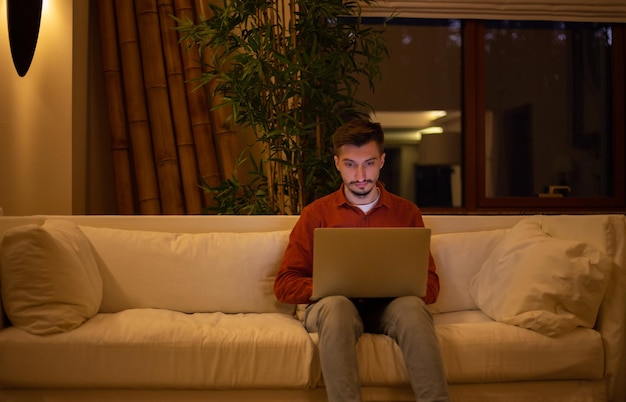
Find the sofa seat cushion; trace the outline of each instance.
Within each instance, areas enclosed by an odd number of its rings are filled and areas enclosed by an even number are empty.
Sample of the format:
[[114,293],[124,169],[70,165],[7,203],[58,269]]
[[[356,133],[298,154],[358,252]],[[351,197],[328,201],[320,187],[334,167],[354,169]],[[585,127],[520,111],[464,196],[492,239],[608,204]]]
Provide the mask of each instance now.
[[[574,378],[584,380],[597,380],[603,377],[604,355],[601,336],[595,329],[578,328],[557,338],[545,336],[530,330],[507,324],[495,322],[478,310],[434,315],[436,329],[442,350],[448,381],[452,383],[491,383],[536,380],[564,380]],[[408,381],[403,357],[397,344],[390,338],[384,335],[362,334],[357,346],[361,382],[365,386],[390,385],[407,385]],[[314,341],[318,342],[318,334],[311,334]]]
[[557,337],[550,337],[525,328],[493,321],[480,311],[468,311],[434,315],[437,334],[440,342],[449,381],[458,383],[504,382],[526,380],[563,380],[567,379],[596,380],[602,378],[604,371],[604,352],[601,334],[593,329],[585,328],[577,328]]
[[150,388],[191,389],[203,388],[216,389],[249,388],[304,388],[310,384],[310,369],[314,355],[314,345],[300,322],[288,315],[276,313],[254,314],[240,314],[206,313],[191,314],[155,309],[137,309],[114,313],[99,313],[74,331],[46,336],[36,336],[14,327],[4,329],[0,334],[0,385],[11,388]]

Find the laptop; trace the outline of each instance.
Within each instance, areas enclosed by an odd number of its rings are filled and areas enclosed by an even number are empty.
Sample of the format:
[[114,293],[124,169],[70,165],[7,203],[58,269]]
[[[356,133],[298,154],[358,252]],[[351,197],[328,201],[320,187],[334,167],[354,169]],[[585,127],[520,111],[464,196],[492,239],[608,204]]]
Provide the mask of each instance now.
[[403,227],[401,228],[317,228],[314,232],[313,271],[313,293],[311,300],[315,301],[330,295],[341,295],[352,298],[369,298],[398,297],[408,295],[423,297],[426,293],[431,229],[427,228]]

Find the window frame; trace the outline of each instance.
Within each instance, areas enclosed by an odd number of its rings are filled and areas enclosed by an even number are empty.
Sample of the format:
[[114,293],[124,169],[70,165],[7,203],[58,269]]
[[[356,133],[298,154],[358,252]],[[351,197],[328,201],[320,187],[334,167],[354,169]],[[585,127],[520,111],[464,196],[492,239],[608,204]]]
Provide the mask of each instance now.
[[624,190],[625,169],[624,160],[626,156],[624,141],[625,120],[623,111],[626,89],[624,79],[625,68],[624,57],[626,43],[624,24],[614,24],[614,35],[612,81],[613,148],[612,196],[604,197],[563,197],[553,198],[531,197],[487,197],[485,189],[485,118],[484,43],[484,22],[475,20],[466,20],[464,26],[464,63],[463,74],[464,92],[463,96],[464,106],[463,110],[465,143],[464,180],[465,197],[463,207],[468,212],[503,212],[587,212],[594,211],[601,212],[618,211],[623,212],[626,205]]
[[[461,73],[462,148],[462,207],[432,207],[420,206],[423,212],[429,214],[480,214],[515,213],[519,214],[544,213],[626,213],[626,74],[626,22],[612,22],[613,29],[612,66],[612,149],[611,196],[585,197],[548,197],[528,196],[486,197],[485,110],[485,84],[484,45],[485,23],[490,19],[465,19],[448,15],[428,16],[401,14],[401,18],[413,18],[425,20],[448,19],[460,20],[462,24]],[[375,13],[367,12],[363,15],[369,19],[385,19]],[[502,15],[502,20],[514,20]]]
[[614,23],[614,42],[612,58],[613,112],[612,159],[612,195],[607,197],[562,197],[554,198],[532,197],[486,197],[485,184],[486,171],[485,160],[485,100],[484,61],[484,22],[480,20],[463,20],[463,38],[462,97],[464,149],[463,176],[463,206],[454,208],[421,208],[426,213],[555,213],[625,212],[626,206],[625,188],[626,166],[624,162],[626,155],[625,130],[626,126],[626,81],[624,77],[626,70],[626,24]]

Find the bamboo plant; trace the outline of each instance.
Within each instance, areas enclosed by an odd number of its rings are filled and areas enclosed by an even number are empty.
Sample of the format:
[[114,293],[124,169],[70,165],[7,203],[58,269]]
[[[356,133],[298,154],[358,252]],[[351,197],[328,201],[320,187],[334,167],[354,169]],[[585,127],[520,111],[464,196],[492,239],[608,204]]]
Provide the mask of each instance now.
[[229,123],[250,128],[261,149],[260,156],[249,147],[241,158],[252,167],[245,182],[240,181],[236,172],[227,180],[216,186],[203,185],[204,189],[212,193],[216,203],[215,212],[222,214],[298,214],[306,204],[336,189],[340,180],[332,162],[331,133],[349,116],[365,116],[372,108],[354,97],[360,82],[367,82],[372,89],[380,77],[380,64],[387,55],[387,47],[382,36],[382,28],[364,27],[361,20],[361,5],[372,1],[329,0],[224,0],[221,5],[209,4],[212,15],[198,23],[188,20],[179,20],[177,29],[182,33],[182,41],[188,46],[197,48],[206,67],[198,85],[209,85],[222,102],[217,107],[230,107],[232,114]]

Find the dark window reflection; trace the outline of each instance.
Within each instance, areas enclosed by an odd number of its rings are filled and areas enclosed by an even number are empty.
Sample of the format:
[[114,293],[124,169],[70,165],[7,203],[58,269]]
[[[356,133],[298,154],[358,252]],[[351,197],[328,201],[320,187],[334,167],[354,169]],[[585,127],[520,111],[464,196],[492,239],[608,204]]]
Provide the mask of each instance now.
[[609,25],[585,23],[494,21],[485,23],[484,50],[485,69],[486,149],[486,167],[485,188],[487,197],[564,195],[590,197],[611,196],[611,160],[610,145],[612,141],[611,113],[611,61],[612,31]]
[[[461,112],[462,86],[462,25],[460,20],[433,20],[396,18],[389,22],[384,33],[390,52],[389,58],[382,63],[382,81],[376,85],[375,92],[371,92],[366,82],[362,84],[358,96],[374,107],[376,114],[373,118],[382,124],[386,133],[387,164],[381,173],[381,179],[390,190],[425,207],[462,207]],[[382,25],[382,20],[367,18],[367,24]]]

